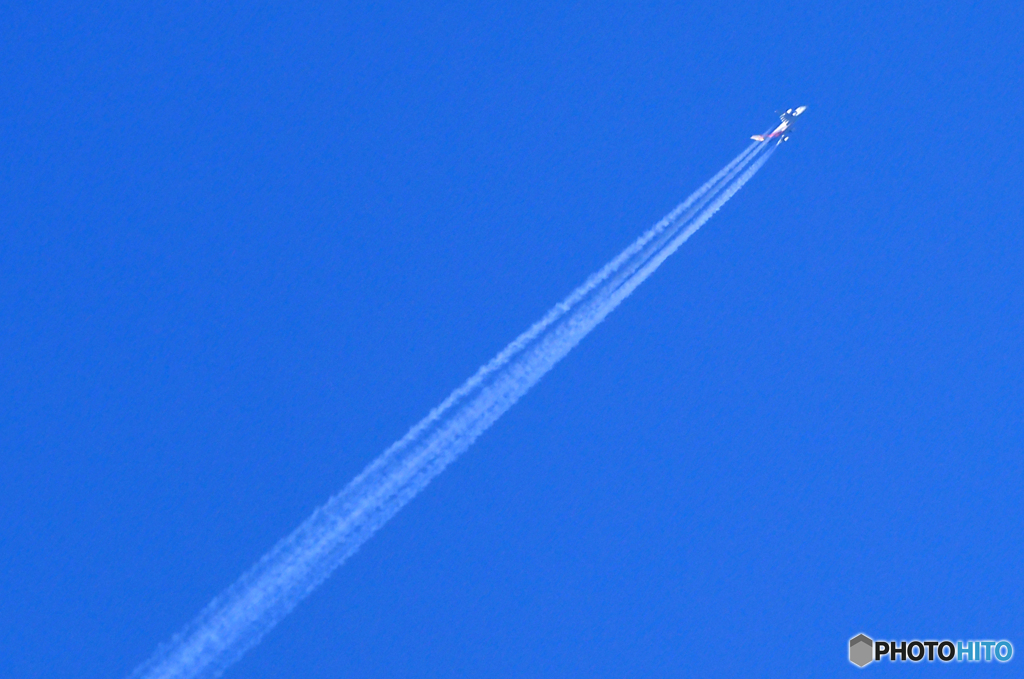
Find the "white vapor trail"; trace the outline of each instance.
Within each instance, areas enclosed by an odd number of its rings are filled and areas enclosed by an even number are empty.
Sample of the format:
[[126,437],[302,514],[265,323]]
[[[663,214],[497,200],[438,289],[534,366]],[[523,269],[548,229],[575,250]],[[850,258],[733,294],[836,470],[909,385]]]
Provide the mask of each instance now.
[[504,349],[357,476],[347,487],[331,498],[208,605],[188,625],[131,674],[131,679],[193,679],[218,677],[254,645],[424,487],[467,448],[648,277],[752,177],[775,150],[766,144],[755,143],[747,148],[716,175]]

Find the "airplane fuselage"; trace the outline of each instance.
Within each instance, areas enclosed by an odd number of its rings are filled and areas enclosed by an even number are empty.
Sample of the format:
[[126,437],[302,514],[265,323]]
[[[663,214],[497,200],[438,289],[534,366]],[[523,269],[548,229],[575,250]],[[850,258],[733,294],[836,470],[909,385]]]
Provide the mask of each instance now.
[[801,106],[795,109],[790,109],[780,115],[781,122],[775,129],[768,133],[763,135],[754,135],[751,138],[757,141],[764,142],[770,139],[779,139],[781,142],[787,140],[789,132],[793,126],[796,117],[800,115],[806,110],[807,106]]

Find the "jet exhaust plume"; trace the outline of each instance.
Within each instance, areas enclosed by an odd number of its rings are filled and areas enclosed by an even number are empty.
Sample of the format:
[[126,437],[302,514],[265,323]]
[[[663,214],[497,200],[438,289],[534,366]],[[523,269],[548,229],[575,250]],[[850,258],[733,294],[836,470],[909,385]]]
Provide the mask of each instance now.
[[776,148],[754,142],[711,179],[500,352],[339,492],[270,550],[252,568],[206,606],[199,615],[130,675],[130,679],[192,679],[217,677],[240,658],[436,476],[480,436],[729,200],[760,169]]

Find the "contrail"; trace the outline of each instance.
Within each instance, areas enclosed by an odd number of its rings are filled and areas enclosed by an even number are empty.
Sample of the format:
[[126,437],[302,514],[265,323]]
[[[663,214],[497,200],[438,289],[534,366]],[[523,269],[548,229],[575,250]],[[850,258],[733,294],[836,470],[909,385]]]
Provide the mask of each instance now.
[[213,600],[188,625],[131,674],[131,679],[193,679],[218,677],[254,645],[424,487],[467,448],[647,278],[752,177],[775,150],[765,144],[752,144],[705,184],[493,358],[348,484],[259,560],[247,573]]

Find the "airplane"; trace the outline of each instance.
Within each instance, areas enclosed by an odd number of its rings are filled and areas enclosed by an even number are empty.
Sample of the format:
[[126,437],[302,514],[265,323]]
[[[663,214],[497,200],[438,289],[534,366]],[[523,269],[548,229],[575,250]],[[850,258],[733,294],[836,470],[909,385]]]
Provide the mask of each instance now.
[[779,143],[788,140],[790,131],[794,123],[796,118],[806,110],[807,106],[801,106],[795,109],[790,109],[780,114],[781,124],[769,133],[762,135],[754,135],[750,138],[760,142],[764,142],[770,139],[779,139]]

